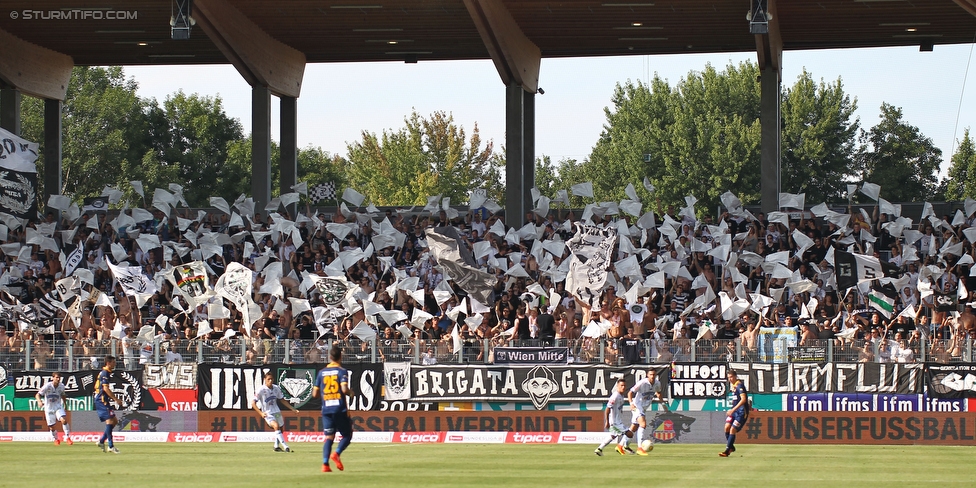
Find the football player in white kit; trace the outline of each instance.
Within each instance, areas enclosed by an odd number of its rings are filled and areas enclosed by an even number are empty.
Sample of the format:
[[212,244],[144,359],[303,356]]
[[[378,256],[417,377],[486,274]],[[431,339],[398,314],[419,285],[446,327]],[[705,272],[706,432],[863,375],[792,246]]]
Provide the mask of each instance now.
[[[661,391],[662,387],[656,376],[656,371],[653,369],[649,369],[646,378],[639,381],[632,387],[628,393],[628,399],[630,402],[633,415],[630,431],[637,434],[636,438],[639,446],[644,437],[645,429],[647,427],[646,412],[653,400],[663,402]],[[646,456],[647,452],[642,447],[638,447],[636,454]],[[653,433],[650,437],[651,443],[650,449],[653,449],[653,444],[654,440]]]
[[[265,419],[267,423],[275,432],[274,452],[292,452],[290,448],[285,441],[283,434],[283,418],[278,404],[280,400],[284,400],[284,396],[279,386],[273,383],[274,379],[272,373],[267,373],[264,377],[264,384],[255,391],[253,402],[253,408]],[[299,412],[288,401],[282,403],[295,413]]]
[[594,452],[597,456],[603,456],[603,449],[612,442],[618,441],[616,448],[617,452],[623,455],[627,454],[623,447],[624,439],[633,435],[625,424],[624,416],[626,381],[622,378],[617,380],[616,386],[614,391],[609,398],[607,404],[605,411],[605,428],[608,430],[610,437],[596,448]]
[[69,445],[73,445],[73,441],[69,438],[70,432],[70,428],[67,419],[67,414],[64,405],[65,396],[64,393],[65,388],[61,381],[60,373],[54,372],[52,375],[52,380],[43,385],[37,393],[35,397],[44,410],[46,419],[55,445],[60,445],[61,441],[58,437],[55,427],[56,423],[60,420],[64,433],[64,441]]

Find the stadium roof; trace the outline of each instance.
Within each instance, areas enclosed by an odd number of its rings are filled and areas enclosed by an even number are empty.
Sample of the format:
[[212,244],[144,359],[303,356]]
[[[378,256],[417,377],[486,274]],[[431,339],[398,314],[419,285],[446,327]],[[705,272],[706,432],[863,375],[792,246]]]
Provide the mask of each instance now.
[[[273,38],[305,54],[307,62],[329,62],[479,59],[491,57],[464,0],[315,0],[271,1],[241,0],[232,2],[248,19]],[[749,0],[619,0],[583,1],[501,0],[527,38],[540,48],[542,57],[598,56],[752,51],[757,46],[746,19]],[[199,27],[193,29],[189,40],[171,40],[170,24],[174,0],[135,0],[94,2],[90,0],[6,0],[0,15],[0,29],[37,45],[71,56],[76,65],[131,65],[228,63],[227,58]],[[779,0],[776,16],[785,50],[971,43],[976,35],[976,0]]]

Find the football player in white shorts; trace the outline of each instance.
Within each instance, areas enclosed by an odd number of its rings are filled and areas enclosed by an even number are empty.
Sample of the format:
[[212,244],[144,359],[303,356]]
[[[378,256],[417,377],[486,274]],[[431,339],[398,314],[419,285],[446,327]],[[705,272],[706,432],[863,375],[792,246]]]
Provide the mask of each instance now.
[[618,441],[616,448],[617,452],[623,455],[628,454],[623,445],[625,439],[634,434],[626,427],[624,419],[624,409],[626,397],[624,395],[626,388],[626,381],[622,378],[617,380],[615,391],[609,397],[605,411],[605,427],[608,431],[610,436],[607,440],[600,444],[594,452],[597,456],[602,456],[604,448],[612,442]]
[[274,452],[291,452],[290,448],[285,441],[283,434],[283,418],[278,404],[280,400],[288,408],[297,413],[298,411],[288,402],[284,401],[284,396],[279,386],[273,383],[274,379],[272,373],[267,373],[264,377],[264,384],[256,390],[253,401],[253,408],[265,419],[267,423],[275,432]]
[[73,441],[69,438],[70,432],[70,428],[67,419],[67,413],[64,406],[65,397],[64,392],[65,388],[61,381],[61,374],[55,371],[52,375],[52,380],[43,385],[37,393],[35,397],[44,410],[47,423],[53,438],[55,445],[60,445],[61,441],[58,437],[55,426],[60,420],[64,433],[64,441],[69,445],[73,445]]
[[[647,373],[647,377],[639,381],[632,387],[628,393],[628,399],[630,402],[633,415],[630,431],[637,434],[636,438],[639,446],[644,437],[645,429],[647,426],[646,416],[645,412],[650,406],[652,400],[663,401],[661,393],[661,385],[656,376],[656,371],[650,368]],[[638,447],[636,454],[646,456],[647,452],[642,447]],[[653,434],[649,437],[652,443],[650,448],[653,448]]]

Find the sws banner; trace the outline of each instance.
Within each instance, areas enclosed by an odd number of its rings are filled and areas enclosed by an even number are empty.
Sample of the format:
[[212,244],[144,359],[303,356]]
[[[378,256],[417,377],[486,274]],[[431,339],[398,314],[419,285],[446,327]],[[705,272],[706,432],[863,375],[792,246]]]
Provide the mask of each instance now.
[[[250,410],[255,390],[263,384],[263,378],[266,373],[271,373],[285,396],[285,400],[291,403],[295,408],[303,410],[317,410],[321,408],[321,399],[312,397],[311,392],[318,371],[327,364],[311,364],[293,365],[276,363],[260,366],[213,363],[199,364],[197,372],[198,400],[198,410]],[[350,372],[350,387],[354,393],[350,406],[351,409],[371,410],[378,409],[382,400],[381,389],[383,374],[383,364],[352,364],[344,367]]]
[[813,364],[795,363],[783,364],[745,363],[730,363],[730,367],[746,382],[749,393],[837,392],[842,393],[887,393],[910,394],[922,393],[924,384],[923,364],[875,363],[835,363]]
[[976,398],[976,364],[926,364],[926,374],[927,388],[929,395],[941,398]]
[[172,389],[195,389],[197,376],[197,363],[174,362],[160,365],[156,365],[150,364],[144,365],[143,374],[143,385],[147,388]]
[[594,365],[571,366],[480,366],[413,366],[410,371],[411,399],[417,401],[530,401],[540,411],[551,401],[604,401],[609,395],[616,380],[623,377],[629,387],[639,380],[645,378],[648,368],[654,368],[662,379],[662,386],[666,388],[668,364],[643,367],[610,367]]
[[494,364],[540,364],[563,365],[568,364],[569,356],[569,349],[566,347],[521,347],[517,348],[503,347],[496,347],[494,350]]

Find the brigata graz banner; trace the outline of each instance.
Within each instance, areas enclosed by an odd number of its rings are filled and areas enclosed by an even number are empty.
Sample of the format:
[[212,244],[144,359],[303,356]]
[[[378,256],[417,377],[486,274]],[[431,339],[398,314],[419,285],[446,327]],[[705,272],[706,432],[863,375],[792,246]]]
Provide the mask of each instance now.
[[976,364],[969,363],[961,364],[926,364],[926,379],[928,387],[928,394],[933,397],[942,398],[976,398]]
[[520,347],[516,348],[504,347],[496,347],[494,350],[494,364],[558,364],[563,365],[568,364],[569,352],[567,347]]
[[[312,398],[311,393],[317,372],[327,364],[303,364],[299,365],[279,364],[268,364],[260,366],[213,363],[199,364],[197,371],[198,401],[198,410],[250,410],[255,390],[263,384],[264,375],[270,372],[274,377],[274,382],[279,385],[287,401],[297,408],[303,410],[316,410],[321,408],[320,398]],[[382,398],[380,394],[383,375],[382,364],[353,364],[344,367],[350,372],[350,387],[354,394],[349,408],[355,410],[368,410],[379,409]]]
[[923,392],[924,380],[922,364],[874,363],[841,363],[805,364],[801,363],[781,364],[747,363],[730,363],[730,367],[744,380],[749,393],[837,392],[844,393],[885,393],[914,394]]
[[662,386],[667,389],[666,376],[670,366],[663,364],[644,367],[610,367],[597,365],[537,366],[512,365],[508,366],[412,366],[410,374],[412,400],[463,401],[530,401],[540,411],[551,401],[602,401],[608,398],[617,379],[624,378],[629,388],[637,381],[644,378],[649,368],[654,368],[663,379]]

